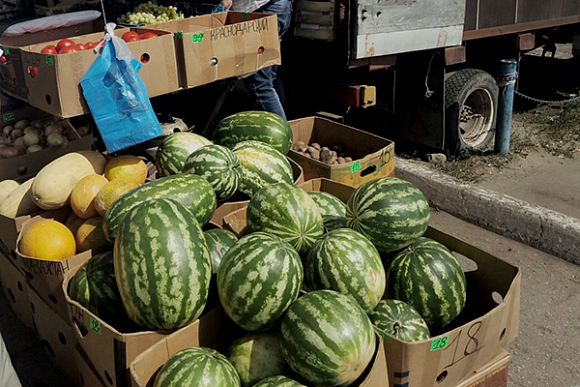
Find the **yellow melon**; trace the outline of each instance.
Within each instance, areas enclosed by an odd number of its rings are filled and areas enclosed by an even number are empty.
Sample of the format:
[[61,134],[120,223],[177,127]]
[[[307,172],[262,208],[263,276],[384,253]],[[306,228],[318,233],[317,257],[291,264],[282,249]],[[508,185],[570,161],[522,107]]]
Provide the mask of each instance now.
[[75,234],[76,236],[77,231],[81,224],[83,224],[85,220],[79,217],[73,212],[72,212],[67,219],[65,223],[66,226],[70,229],[74,236]]
[[122,155],[124,156],[119,156],[109,161],[108,162],[105,167],[105,177],[110,181],[121,179],[126,179],[134,182],[139,185],[144,184],[147,174],[147,167],[144,161],[137,157],[128,155]]
[[103,218],[99,216],[96,216],[85,221],[78,229],[76,236],[77,253],[78,253],[101,246],[107,243],[107,242],[102,225]]
[[124,179],[117,179],[111,181],[101,188],[95,199],[95,208],[98,213],[99,214],[104,217],[106,212],[118,198],[133,189],[139,187],[139,185],[132,181]]
[[107,179],[100,175],[95,174],[84,177],[79,181],[72,191],[70,199],[71,207],[77,216],[83,219],[88,219],[97,215],[97,211],[94,204],[95,198],[100,190],[102,188],[108,183]]
[[43,259],[55,261],[65,259],[75,255],[76,249],[76,244],[75,239],[71,231],[63,224],[55,220],[47,219],[35,223],[25,230],[19,244],[19,250],[22,255]]

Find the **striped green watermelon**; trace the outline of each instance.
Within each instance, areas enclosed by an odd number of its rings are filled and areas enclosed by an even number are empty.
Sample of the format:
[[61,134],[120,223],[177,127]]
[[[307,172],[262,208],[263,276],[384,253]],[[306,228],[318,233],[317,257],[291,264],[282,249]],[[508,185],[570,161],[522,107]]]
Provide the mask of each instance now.
[[274,376],[265,379],[254,385],[254,387],[307,387],[285,376]]
[[257,231],[240,239],[224,256],[218,270],[217,283],[220,301],[225,311],[238,325],[249,331],[265,331],[272,327],[285,311],[299,295],[303,277],[303,270],[300,258],[292,247],[276,236]]
[[280,182],[293,183],[293,172],[289,161],[283,154],[268,144],[257,141],[245,141],[235,145],[233,151],[239,160],[242,167],[242,174],[240,182],[239,191],[250,197],[258,190],[266,185]]
[[212,265],[212,273],[216,274],[221,261],[224,255],[231,247],[237,243],[238,239],[234,233],[228,230],[216,228],[210,230],[204,231],[205,240],[211,257]]
[[429,204],[421,191],[409,182],[396,178],[381,178],[366,183],[356,189],[347,204],[346,217],[348,226],[366,236],[377,248],[381,252],[395,251],[405,247],[422,236],[428,227],[430,213]]
[[369,240],[361,234],[351,229],[344,228],[331,231],[314,243],[307,256],[304,267],[308,283],[313,290],[324,289],[331,289],[351,297],[367,312],[372,311],[380,301],[385,291],[386,281],[386,275],[378,252]]
[[190,210],[195,216],[198,222],[202,225],[206,224],[212,217],[217,205],[215,193],[212,187],[206,180],[199,176],[188,174],[181,174],[158,179],[136,188],[125,194],[115,201],[106,213],[103,224],[104,231],[109,242],[114,242],[119,225],[125,214],[137,205],[148,200],[154,199],[165,198],[175,200]]
[[194,133],[186,132],[176,132],[165,137],[162,143],[159,147],[156,154],[156,167],[159,176],[167,176],[175,174],[182,173],[186,160],[191,153],[204,146],[213,143],[204,137]]
[[247,211],[247,227],[250,232],[262,231],[276,235],[292,245],[300,253],[305,253],[324,232],[323,220],[316,204],[305,191],[293,185],[285,183],[279,183],[266,186],[256,192],[250,201]]
[[430,328],[443,328],[460,313],[466,302],[466,281],[464,273],[456,258],[445,246],[433,240],[423,237],[398,254],[387,272],[387,297],[405,302],[413,307],[424,319]]
[[218,124],[214,137],[215,142],[230,148],[233,148],[237,143],[249,140],[254,140],[263,142],[271,145],[283,154],[286,155],[290,149],[292,143],[293,137],[292,129],[285,119],[273,113],[261,111],[248,111],[237,113],[225,118]]
[[356,381],[366,369],[372,359],[376,349],[376,338],[371,321],[362,309],[349,297],[331,290],[317,290],[300,297],[288,310],[281,324],[282,339],[281,348],[286,360],[294,371],[317,386],[346,386]]
[[317,205],[322,216],[325,228],[330,231],[340,228],[347,228],[346,215],[346,205],[339,199],[333,195],[325,192],[313,191],[308,193]]
[[414,308],[402,301],[389,299],[390,300],[381,300],[375,309],[369,315],[372,322],[379,329],[396,337],[402,341],[411,342],[425,340],[430,338],[430,331],[425,321],[421,316]]
[[223,355],[213,349],[201,347],[192,347],[181,351],[172,356],[166,364],[160,370],[152,387],[187,387],[191,386],[200,387],[241,387],[240,380],[234,368]]
[[196,174],[207,180],[213,187],[217,197],[218,201],[224,201],[230,198],[237,190],[239,186],[242,173],[239,161],[234,153],[227,148],[220,145],[208,145],[198,149],[189,155],[182,172]]
[[76,301],[113,327],[122,332],[132,331],[135,327],[126,312],[121,299],[115,277],[114,269],[113,256],[113,252],[105,252],[92,257],[74,276],[69,283],[68,293],[71,299]]
[[166,199],[153,199],[140,204],[127,213],[120,225],[114,247],[115,275],[123,303],[130,318],[142,327],[155,330],[164,330],[180,328],[192,322],[199,317],[205,306],[207,300],[211,276],[211,260],[201,228],[192,213],[179,203]]
[[280,348],[280,335],[277,333],[249,333],[235,340],[228,349],[227,357],[238,373],[243,387],[252,387],[258,382],[268,377],[287,374],[289,369]]

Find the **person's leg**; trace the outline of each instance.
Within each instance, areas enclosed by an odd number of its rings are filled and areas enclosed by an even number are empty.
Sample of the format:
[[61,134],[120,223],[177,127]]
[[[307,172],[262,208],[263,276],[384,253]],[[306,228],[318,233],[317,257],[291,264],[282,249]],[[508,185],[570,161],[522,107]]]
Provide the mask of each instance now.
[[5,387],[21,387],[21,384],[11,362],[8,352],[6,348],[3,339],[0,333],[0,386]]

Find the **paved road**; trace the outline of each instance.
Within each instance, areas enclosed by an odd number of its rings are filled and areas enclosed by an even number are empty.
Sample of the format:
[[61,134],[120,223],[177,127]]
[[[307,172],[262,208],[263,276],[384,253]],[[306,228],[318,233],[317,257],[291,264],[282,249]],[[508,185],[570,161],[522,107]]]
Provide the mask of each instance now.
[[[580,368],[578,361],[580,348],[580,267],[477,227],[442,212],[437,211],[432,213],[432,225],[475,246],[487,251],[521,268],[523,276],[522,288],[520,336],[508,349],[512,357],[509,375],[510,386],[536,387],[541,386],[554,386],[571,387],[580,386]],[[3,294],[0,297],[0,329],[24,387],[73,387],[63,377],[51,368],[41,344],[28,329],[23,326],[14,316]]]

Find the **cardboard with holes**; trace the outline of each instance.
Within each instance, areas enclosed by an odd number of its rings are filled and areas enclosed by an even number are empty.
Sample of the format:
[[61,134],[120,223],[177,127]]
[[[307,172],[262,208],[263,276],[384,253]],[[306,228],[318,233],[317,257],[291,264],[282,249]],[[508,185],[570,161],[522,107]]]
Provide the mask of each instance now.
[[455,387],[507,387],[508,377],[508,372],[510,357],[508,353],[503,349],[498,355],[488,363],[479,369]]
[[[431,332],[434,336],[427,340],[411,343],[403,342],[386,332],[382,332],[389,372],[390,387],[406,385],[416,386],[454,387],[463,379],[484,365],[496,356],[519,335],[519,321],[521,274],[519,269],[502,260],[447,234],[443,231],[430,227],[424,235],[441,243],[451,250],[464,267],[468,264],[471,268],[466,271],[467,291],[467,300],[466,305],[458,317],[442,332]],[[356,188],[326,179],[314,179],[299,185],[303,190],[329,192],[346,203]],[[239,235],[246,225],[246,208],[241,208],[224,217],[224,228],[228,228]]]
[[[222,12],[156,24],[143,30],[152,32],[167,31],[174,34],[181,86],[183,88],[192,88],[219,80],[246,75],[267,67],[281,64],[281,56],[276,15],[257,13]],[[136,32],[141,33],[142,29],[137,27]]]
[[28,294],[29,290],[29,285],[26,277],[15,267],[7,256],[0,252],[0,280],[4,293],[16,316],[22,322],[30,329],[35,330],[35,327]]
[[[61,292],[66,299],[68,310],[68,321],[71,325],[77,341],[88,357],[107,386],[123,387],[129,384],[129,368],[132,361],[141,353],[156,343],[166,338],[172,331],[143,331],[131,333],[121,332],[68,296],[68,288],[71,280],[82,266],[79,266],[65,274]],[[221,340],[229,334],[224,324],[227,324],[227,319],[223,319],[224,313],[217,299],[209,301],[201,317],[189,325],[174,331],[197,342],[210,344]]]
[[86,355],[80,347],[74,334],[71,326],[51,309],[35,291],[30,290],[30,304],[38,336],[41,341],[49,359],[54,367],[78,386],[97,387],[106,387]]
[[[48,55],[40,53],[42,49],[49,44],[57,45],[58,40],[54,40],[21,48],[22,65],[24,70],[29,104],[35,107],[59,117],[72,117],[90,113],[80,86],[80,82],[99,54],[90,49],[66,54]],[[179,84],[173,35],[168,32],[159,32],[159,37],[128,43],[129,48],[136,59],[143,63],[139,75],[146,85],[149,98],[179,90]],[[99,32],[70,38],[76,43],[99,42],[103,37],[103,32]],[[114,31],[116,36],[120,37],[130,29],[119,28]]]
[[[106,250],[112,248],[106,245],[95,249],[82,252],[69,258],[58,261],[50,261],[26,256],[21,254],[18,249],[11,252],[11,257],[14,264],[27,278],[31,287],[43,298],[48,305],[64,319],[68,321],[68,307],[62,289],[62,282],[66,274],[85,263],[93,256]],[[16,243],[17,247],[23,234],[32,225],[44,219],[54,219],[64,224],[71,212],[70,207],[67,207],[61,209],[52,211],[46,211],[33,217],[23,224]]]

